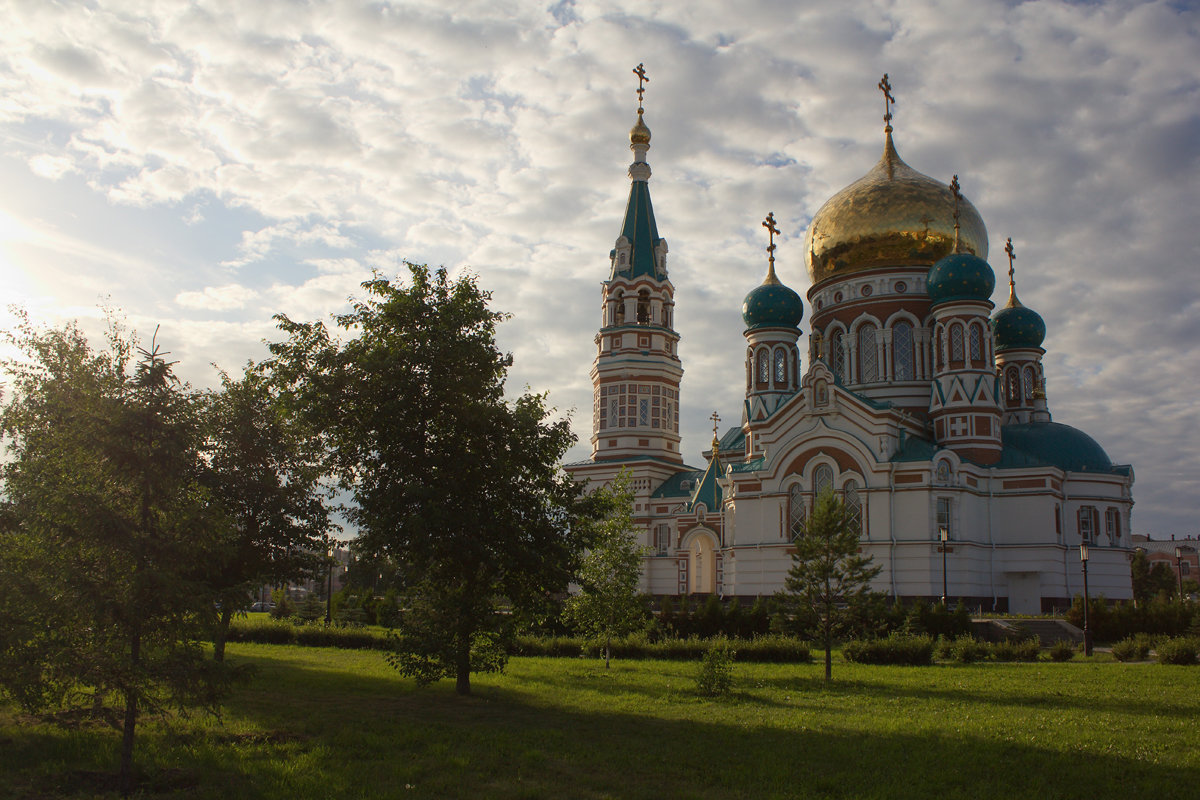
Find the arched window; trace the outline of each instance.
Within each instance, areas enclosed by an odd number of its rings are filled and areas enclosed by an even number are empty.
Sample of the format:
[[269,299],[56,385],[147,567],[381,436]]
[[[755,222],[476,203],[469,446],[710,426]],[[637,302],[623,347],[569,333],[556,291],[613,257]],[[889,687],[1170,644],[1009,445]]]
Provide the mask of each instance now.
[[651,320],[650,317],[650,303],[648,290],[643,289],[639,292],[637,306],[637,324],[649,324]]
[[752,375],[753,363],[753,357],[751,352],[748,352],[746,363],[746,382],[748,391],[753,385]]
[[786,353],[783,348],[777,348],[774,353],[774,381],[776,388],[784,387],[787,383],[787,374]]
[[623,295],[623,292],[619,291],[615,294],[616,306],[616,318],[615,323],[618,325],[623,325],[625,321],[625,307]]
[[1033,393],[1036,386],[1036,382],[1033,368],[1028,366],[1024,368],[1023,381],[1023,395],[1026,401],[1031,401],[1033,397]]
[[797,538],[803,533],[806,521],[806,513],[801,485],[795,483],[789,488],[788,501],[788,529],[790,536],[793,540]]
[[862,505],[856,481],[850,480],[845,484],[844,491],[844,502],[848,518],[852,527],[856,532],[861,534],[862,528]]
[[846,380],[845,368],[846,366],[846,355],[845,350],[844,335],[841,330],[835,330],[830,339],[830,366],[836,377],[841,380]]
[[1006,387],[1006,399],[1009,404],[1014,406],[1018,404],[1021,396],[1019,387],[1020,381],[1019,373],[1016,367],[1010,367],[1006,372],[1006,377],[1005,381]]
[[758,351],[757,360],[757,368],[756,381],[761,384],[766,384],[769,380],[769,352],[765,349]]
[[977,324],[972,324],[970,328],[969,337],[970,358],[974,364],[982,364],[983,359],[982,352],[982,338],[980,326]]
[[949,482],[950,478],[950,467],[949,462],[942,460],[944,461],[939,461],[936,470],[936,478],[937,482],[944,484]]
[[950,329],[950,358],[951,362],[962,362],[964,358],[963,343],[963,334],[961,325],[952,325]]
[[858,332],[858,349],[859,379],[861,383],[868,383],[875,382],[879,379],[878,358],[876,347],[876,327],[869,323],[861,326]]
[[814,488],[814,495],[818,497],[825,491],[832,490],[833,484],[833,472],[830,466],[822,464],[816,467],[813,480]]
[[914,357],[912,327],[910,323],[903,321],[896,323],[893,327],[893,360],[894,378],[898,381],[910,381],[914,379]]

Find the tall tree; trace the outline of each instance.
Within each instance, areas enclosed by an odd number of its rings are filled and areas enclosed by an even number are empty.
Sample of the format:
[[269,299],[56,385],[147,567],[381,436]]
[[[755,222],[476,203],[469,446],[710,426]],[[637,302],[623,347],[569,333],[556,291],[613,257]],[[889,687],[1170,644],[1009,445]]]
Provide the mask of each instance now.
[[[557,466],[574,438],[565,419],[553,419],[543,396],[526,393],[510,403],[504,399],[504,380],[512,359],[495,346],[496,326],[505,316],[488,308],[489,295],[468,277],[451,281],[445,271],[410,264],[407,287],[377,276],[363,285],[367,295],[334,323],[353,337],[338,342],[322,322],[299,323],[282,316],[277,319],[288,340],[271,346],[271,368],[292,396],[293,408],[330,437],[331,471],[354,499],[347,516],[359,530],[362,551],[373,557],[390,557],[403,564],[410,595],[407,635],[400,637],[414,657],[392,662],[422,679],[452,674],[458,693],[469,693],[472,668],[495,668],[493,659],[472,664],[471,653],[478,637],[498,629],[497,598],[520,607],[543,602],[549,593],[565,589],[585,542],[585,527],[573,524],[582,507],[579,488]],[[436,625],[420,618],[419,609],[437,613]]]
[[591,547],[584,557],[576,579],[580,589],[566,601],[566,615],[584,635],[603,640],[606,670],[609,666],[612,638],[634,631],[645,618],[645,612],[637,592],[646,547],[638,545],[633,526],[633,494],[628,473],[622,470],[610,486],[603,487],[593,494],[603,515],[597,522]]
[[303,427],[301,419],[284,413],[267,376],[251,363],[239,380],[221,373],[222,389],[207,396],[204,418],[205,483],[219,514],[221,545],[207,565],[208,582],[220,603],[214,638],[214,659],[222,660],[233,610],[245,607],[255,586],[296,580],[314,573],[320,567],[331,522],[321,481],[321,452],[318,440]]
[[173,377],[171,366],[154,346],[133,364],[134,342],[112,326],[107,350],[94,351],[76,326],[39,332],[25,320],[7,337],[24,357],[3,364],[14,380],[0,416],[6,454],[2,470],[5,510],[0,538],[0,645],[0,685],[29,709],[81,704],[98,708],[114,693],[123,707],[113,721],[122,731],[119,782],[122,793],[130,793],[136,727],[140,713],[174,704],[215,702],[220,673],[203,659],[204,605],[211,602],[197,569],[209,554],[210,508],[199,481],[198,424],[194,394]]
[[796,541],[792,567],[786,580],[786,598],[798,613],[807,616],[811,621],[825,652],[825,680],[831,679],[831,653],[834,640],[853,621],[855,608],[868,598],[870,582],[881,569],[859,553],[859,527],[842,502],[830,489],[818,495],[813,511]]

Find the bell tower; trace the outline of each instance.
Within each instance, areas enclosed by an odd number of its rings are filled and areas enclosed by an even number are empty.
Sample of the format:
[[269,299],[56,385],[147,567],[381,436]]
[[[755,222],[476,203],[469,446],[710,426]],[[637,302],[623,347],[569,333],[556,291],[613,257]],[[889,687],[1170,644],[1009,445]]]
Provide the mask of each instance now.
[[634,158],[628,170],[631,187],[621,231],[610,254],[610,273],[601,288],[601,327],[596,338],[597,352],[591,372],[594,394],[591,460],[596,461],[618,461],[647,457],[681,464],[679,425],[679,387],[683,372],[678,353],[679,336],[674,327],[674,287],[667,275],[667,242],[659,237],[648,186],[651,170],[646,158],[652,134],[644,122],[643,96],[648,78],[641,63],[634,71],[639,78],[637,120],[629,135]]

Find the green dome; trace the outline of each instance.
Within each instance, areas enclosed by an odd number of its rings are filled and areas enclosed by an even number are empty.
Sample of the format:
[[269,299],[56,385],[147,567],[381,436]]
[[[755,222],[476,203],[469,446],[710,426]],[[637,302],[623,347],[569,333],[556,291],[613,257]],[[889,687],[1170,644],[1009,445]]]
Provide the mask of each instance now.
[[745,298],[742,309],[743,319],[748,329],[775,327],[798,328],[804,314],[804,307],[800,296],[793,290],[779,282],[771,272],[766,281],[751,291]]
[[1114,468],[1110,458],[1099,444],[1084,432],[1067,425],[1051,422],[1034,422],[1003,426],[1001,432],[1004,454],[1001,465],[1022,466],[1030,463],[1055,466],[1066,471],[1110,472]]
[[966,300],[987,301],[995,288],[995,276],[992,269],[985,260],[969,253],[954,253],[939,260],[929,270],[927,282],[927,292],[934,305],[953,301]]
[[994,337],[996,351],[1000,352],[1012,349],[1029,348],[1040,348],[1046,334],[1046,327],[1043,319],[1038,313],[1017,303],[1014,298],[1010,304],[992,316],[990,324]]

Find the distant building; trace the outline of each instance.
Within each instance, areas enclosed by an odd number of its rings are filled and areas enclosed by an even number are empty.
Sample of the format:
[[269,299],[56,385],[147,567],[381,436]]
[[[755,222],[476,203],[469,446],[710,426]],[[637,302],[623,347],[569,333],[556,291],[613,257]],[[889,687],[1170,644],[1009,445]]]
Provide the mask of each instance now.
[[1131,544],[1135,549],[1145,551],[1151,567],[1158,563],[1166,564],[1179,582],[1189,580],[1200,580],[1200,538],[1191,536],[1178,538],[1173,536],[1169,539],[1152,539],[1144,535],[1133,535]]
[[[1090,592],[1113,599],[1130,599],[1132,467],[1115,464],[1088,434],[1050,419],[1043,368],[1045,322],[1017,299],[1010,259],[1008,297],[995,311],[987,231],[977,210],[957,189],[909,168],[897,152],[888,113],[881,159],[864,176],[826,201],[808,227],[803,254],[810,280],[811,334],[803,340],[804,302],[776,275],[773,232],[766,277],[743,301],[744,342],[730,330],[729,346],[744,349],[745,372],[727,377],[746,386],[738,424],[715,437],[704,468],[688,467],[680,454],[679,417],[682,366],[666,240],[659,235],[648,189],[650,133],[640,107],[631,135],[630,195],[600,296],[600,326],[591,374],[594,390],[591,458],[565,467],[578,479],[607,483],[623,468],[632,472],[640,537],[648,548],[642,588],[656,595],[709,594],[750,598],[781,590],[791,563],[792,543],[822,489],[838,492],[861,526],[862,550],[883,568],[874,587],[898,598],[937,598],[946,582],[949,597],[986,609],[1033,613],[1064,607],[1083,588],[1079,544],[1090,542]],[[753,199],[743,208],[725,210],[748,218]]]

